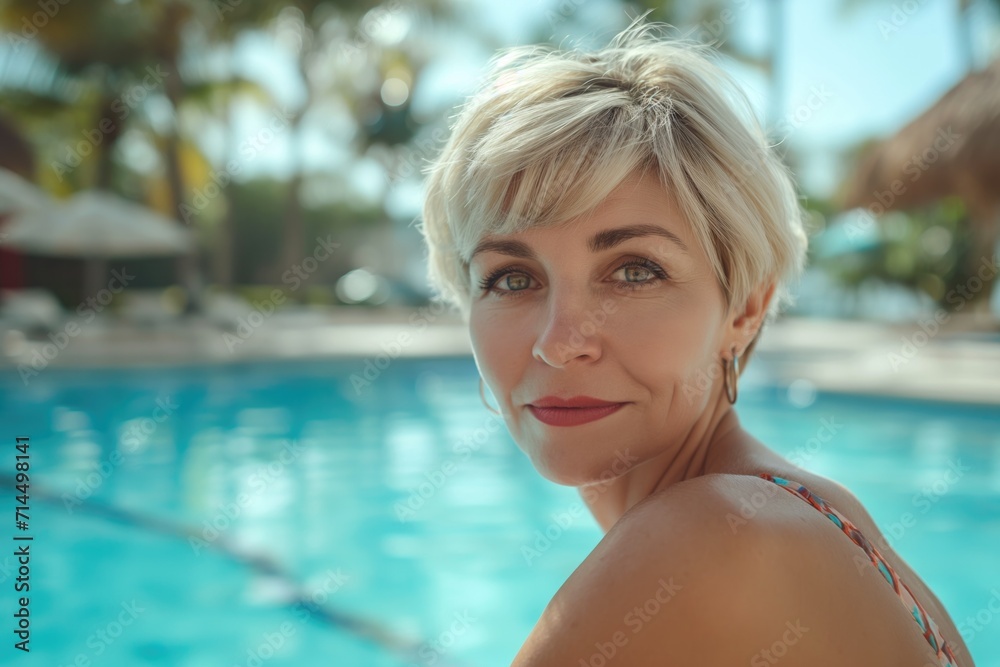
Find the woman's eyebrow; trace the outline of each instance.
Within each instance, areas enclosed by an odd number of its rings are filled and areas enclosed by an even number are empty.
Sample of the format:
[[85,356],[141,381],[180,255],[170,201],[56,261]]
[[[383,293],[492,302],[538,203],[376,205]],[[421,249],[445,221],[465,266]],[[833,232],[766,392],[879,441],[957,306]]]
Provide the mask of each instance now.
[[680,247],[685,253],[689,252],[687,246],[676,234],[662,227],[652,224],[638,224],[599,232],[592,237],[588,243],[590,250],[594,253],[613,248],[627,240],[635,237],[658,236],[668,239]]
[[[588,241],[588,248],[594,253],[611,249],[632,238],[650,236],[660,236],[673,242],[685,253],[689,252],[685,243],[674,233],[664,228],[651,224],[638,224],[599,232]],[[492,239],[483,239],[475,248],[470,258],[482,252],[493,252],[521,259],[536,260],[537,256],[531,248],[524,242],[512,240]]]
[[492,252],[528,260],[536,260],[537,258],[533,250],[525,243],[520,241],[506,240],[498,240],[484,239],[478,243],[470,257],[470,261],[478,254],[484,252]]

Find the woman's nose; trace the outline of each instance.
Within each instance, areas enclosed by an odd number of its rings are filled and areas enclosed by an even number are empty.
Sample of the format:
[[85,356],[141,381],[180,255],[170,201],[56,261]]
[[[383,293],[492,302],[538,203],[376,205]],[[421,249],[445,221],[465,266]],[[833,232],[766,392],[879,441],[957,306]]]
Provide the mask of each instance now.
[[600,358],[602,351],[602,341],[605,334],[609,317],[603,308],[586,307],[580,299],[575,306],[563,299],[562,303],[550,302],[543,320],[539,325],[539,333],[535,341],[532,352],[534,357],[554,367],[562,367],[576,359],[594,361]]

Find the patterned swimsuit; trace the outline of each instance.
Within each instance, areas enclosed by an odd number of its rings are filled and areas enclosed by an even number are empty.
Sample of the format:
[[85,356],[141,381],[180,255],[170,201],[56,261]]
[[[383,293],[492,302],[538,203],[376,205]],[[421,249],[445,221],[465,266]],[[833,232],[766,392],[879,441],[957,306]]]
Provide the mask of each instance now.
[[796,482],[765,473],[758,476],[780,486],[789,492],[801,498],[823,513],[848,536],[851,540],[865,551],[872,565],[879,570],[889,585],[891,585],[922,631],[925,639],[936,652],[940,664],[944,667],[956,667],[956,659],[952,649],[940,633],[937,626],[914,597],[911,591],[884,559],[880,553],[862,534],[858,528],[845,517],[830,506],[823,499],[809,491],[806,487]]

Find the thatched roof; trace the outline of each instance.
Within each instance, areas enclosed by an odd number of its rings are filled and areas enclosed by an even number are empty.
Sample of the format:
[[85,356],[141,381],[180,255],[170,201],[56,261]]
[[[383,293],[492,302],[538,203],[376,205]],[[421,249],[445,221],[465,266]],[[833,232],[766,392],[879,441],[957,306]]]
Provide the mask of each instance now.
[[840,203],[844,209],[867,208],[880,203],[886,210],[905,209],[927,204],[948,195],[960,195],[973,210],[992,210],[1000,204],[1000,58],[983,70],[971,72],[943,95],[936,103],[890,138],[877,144],[864,153],[855,172],[845,186]]

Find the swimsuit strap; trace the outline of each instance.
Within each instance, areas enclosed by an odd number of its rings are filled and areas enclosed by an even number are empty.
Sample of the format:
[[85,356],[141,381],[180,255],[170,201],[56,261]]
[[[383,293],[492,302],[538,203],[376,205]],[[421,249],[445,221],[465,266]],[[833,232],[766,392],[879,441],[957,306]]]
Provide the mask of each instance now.
[[802,499],[824,514],[848,536],[853,542],[864,550],[873,566],[879,570],[887,582],[892,587],[921,629],[925,639],[936,652],[941,665],[945,667],[955,667],[956,659],[951,647],[941,635],[936,624],[926,613],[909,588],[899,577],[877,549],[872,545],[852,522],[832,507],[823,499],[810,491],[803,484],[765,473],[757,476],[774,483]]

